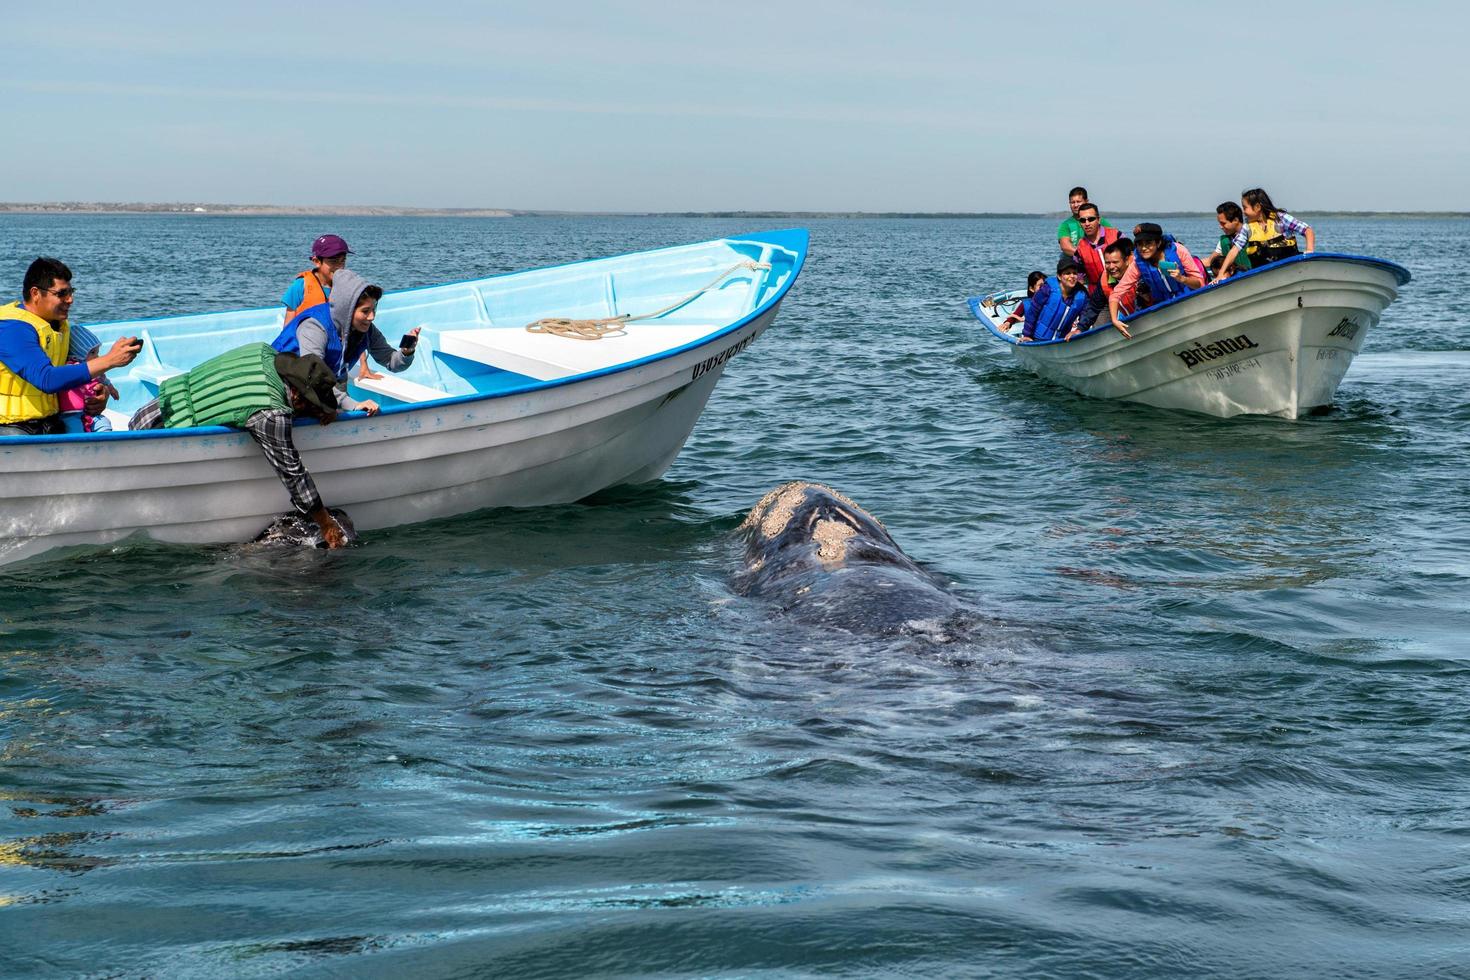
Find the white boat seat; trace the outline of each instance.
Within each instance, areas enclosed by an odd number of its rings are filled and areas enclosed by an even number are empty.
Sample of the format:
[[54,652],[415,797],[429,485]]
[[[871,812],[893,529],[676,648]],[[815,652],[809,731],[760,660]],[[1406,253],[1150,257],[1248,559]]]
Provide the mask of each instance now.
[[385,396],[402,402],[413,403],[436,400],[449,397],[445,391],[399,377],[392,374],[386,374],[381,378],[375,379],[354,377],[351,384],[364,391]]
[[140,365],[135,364],[130,368],[129,376],[135,380],[157,387],[164,381],[183,373],[183,370],[172,365],[160,363]]
[[627,334],[588,341],[546,334],[531,334],[522,327],[503,327],[445,331],[440,334],[438,348],[441,352],[481,363],[539,380],[555,380],[634,361],[699,340],[719,328],[713,324],[667,324],[654,322],[629,324]]

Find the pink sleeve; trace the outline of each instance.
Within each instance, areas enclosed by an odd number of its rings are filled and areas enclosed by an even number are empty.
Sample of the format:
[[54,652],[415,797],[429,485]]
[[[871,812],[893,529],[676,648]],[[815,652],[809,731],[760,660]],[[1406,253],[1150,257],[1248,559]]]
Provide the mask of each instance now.
[[1176,243],[1176,250],[1179,256],[1182,269],[1189,270],[1192,275],[1204,276],[1204,267],[1201,261],[1192,255],[1183,244]]
[[1129,264],[1123,275],[1114,288],[1115,294],[1120,292],[1125,296],[1131,294],[1136,285],[1139,278],[1139,272],[1135,258],[1130,257]]

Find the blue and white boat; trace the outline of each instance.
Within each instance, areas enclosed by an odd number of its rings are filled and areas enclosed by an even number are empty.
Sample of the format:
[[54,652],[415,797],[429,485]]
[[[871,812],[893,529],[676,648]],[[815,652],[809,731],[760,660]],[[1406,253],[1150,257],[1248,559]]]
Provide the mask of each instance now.
[[1351,362],[1411,273],[1393,263],[1369,257],[1319,252],[1290,258],[1239,274],[1124,318],[1134,339],[1125,339],[1104,315],[1101,325],[1070,340],[1020,344],[1020,326],[1004,332],[1000,325],[1025,297],[1025,289],[969,299],[971,312],[1034,373],[1090,397],[1123,400],[1226,417],[1249,413],[1294,419],[1312,409],[1330,404]]
[[[386,294],[376,323],[389,338],[422,326],[415,362],[405,373],[352,383],[354,396],[380,401],[380,415],[347,414],[331,425],[298,424],[295,441],[328,506],[347,509],[359,529],[384,528],[500,506],[522,507],[575,501],[604,488],[656,480],[678,455],[728,362],[768,329],[803,264],[809,242],[805,230],[789,229]],[[248,542],[290,506],[286,492],[250,437],[235,429],[207,428],[0,438],[0,565],[68,546],[107,544],[137,535],[178,543]],[[121,424],[168,379],[233,346],[275,338],[281,319],[280,307],[91,325],[106,348],[120,336],[140,336],[143,352],[129,367],[108,374],[122,397],[110,416]],[[526,326],[545,317],[596,319],[652,314],[596,341],[528,331]]]

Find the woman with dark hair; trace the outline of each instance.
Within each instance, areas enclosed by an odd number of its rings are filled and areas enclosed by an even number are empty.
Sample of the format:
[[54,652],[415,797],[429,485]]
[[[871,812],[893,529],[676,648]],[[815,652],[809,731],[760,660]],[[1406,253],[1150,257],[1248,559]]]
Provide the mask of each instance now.
[[1303,253],[1297,246],[1296,234],[1305,237],[1305,253],[1310,254],[1315,250],[1315,236],[1312,227],[1276,207],[1267,192],[1261,188],[1253,188],[1242,192],[1241,207],[1246,223],[1234,236],[1230,250],[1226,255],[1221,267],[1229,269],[1239,253],[1244,250],[1252,269]]
[[1039,270],[1029,273],[1027,281],[1027,299],[1018,303],[1015,309],[1001,324],[999,329],[1003,332],[1008,332],[1015,324],[1024,322],[1026,313],[1026,302],[1032,298],[1040,287],[1046,280],[1046,275]]

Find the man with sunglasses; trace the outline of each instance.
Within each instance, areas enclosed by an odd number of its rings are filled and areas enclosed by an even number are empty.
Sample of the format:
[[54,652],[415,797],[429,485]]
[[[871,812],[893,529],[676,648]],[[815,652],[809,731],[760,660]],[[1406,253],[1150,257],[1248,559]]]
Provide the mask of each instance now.
[[1077,324],[1082,329],[1090,328],[1107,308],[1107,296],[1103,286],[1107,276],[1105,256],[1105,249],[1119,238],[1119,232],[1114,228],[1105,226],[1102,222],[1099,208],[1089,201],[1079,208],[1076,216],[1082,230],[1082,236],[1077,245],[1074,257],[1083,265],[1086,287],[1089,294],[1089,305]]
[[[1068,196],[1070,216],[1062,221],[1058,228],[1058,244],[1063,255],[1073,258],[1083,234],[1083,230],[1078,218],[1079,212],[1090,201],[1086,187],[1078,186],[1071,189]],[[1114,227],[1105,218],[1100,221],[1101,227],[1110,228]]]
[[74,298],[70,269],[57,259],[42,257],[32,262],[23,279],[22,300],[0,307],[0,436],[58,434],[64,431],[59,416],[58,392],[81,386],[110,370],[131,364],[142,346],[136,337],[119,338],[108,352],[78,364],[66,365],[71,331],[67,318]]

